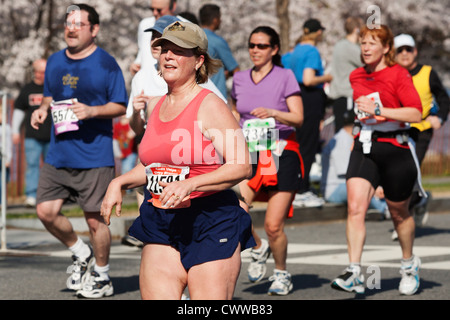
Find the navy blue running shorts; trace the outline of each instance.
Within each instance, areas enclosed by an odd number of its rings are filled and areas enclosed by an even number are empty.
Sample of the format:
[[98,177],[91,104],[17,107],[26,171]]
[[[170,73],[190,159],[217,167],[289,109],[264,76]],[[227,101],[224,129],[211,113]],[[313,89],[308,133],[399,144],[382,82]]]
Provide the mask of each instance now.
[[207,196],[191,199],[191,206],[187,208],[173,209],[161,209],[155,207],[148,201],[151,197],[147,189],[144,190],[145,199],[140,208],[140,215],[134,222],[128,231],[130,235],[147,244],[162,244],[171,246],[180,252],[181,261],[185,269],[189,270],[192,266],[206,262],[230,258],[240,243],[241,251],[256,245],[251,232],[251,219],[249,214],[239,206],[239,202],[234,192],[230,190],[222,191]]

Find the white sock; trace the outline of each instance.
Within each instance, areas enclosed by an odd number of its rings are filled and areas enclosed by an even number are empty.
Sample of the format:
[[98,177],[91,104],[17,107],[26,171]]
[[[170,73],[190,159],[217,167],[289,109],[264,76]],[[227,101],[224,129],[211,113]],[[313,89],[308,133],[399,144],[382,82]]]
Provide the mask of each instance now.
[[413,265],[414,259],[414,255],[413,255],[408,259],[401,259],[401,263],[402,267],[407,268],[411,267]]
[[275,267],[274,272],[274,274],[279,273],[283,274],[287,274],[288,273],[287,270],[283,270],[277,269]]
[[109,280],[109,264],[108,264],[104,266],[99,266],[96,264],[95,264],[94,268],[94,272],[95,270],[103,280]]
[[72,253],[72,254],[76,256],[80,259],[83,260],[87,258],[90,254],[91,252],[89,246],[83,242],[83,241],[79,236],[78,239],[76,243],[73,246],[69,247],[69,249]]
[[256,249],[252,249],[254,253],[258,253],[256,254],[262,253],[263,247],[264,249],[264,244],[266,240],[265,239],[261,239],[261,243],[260,247]]
[[361,272],[361,267],[360,263],[350,263],[350,264],[349,268],[351,269],[353,273],[355,273],[359,275]]

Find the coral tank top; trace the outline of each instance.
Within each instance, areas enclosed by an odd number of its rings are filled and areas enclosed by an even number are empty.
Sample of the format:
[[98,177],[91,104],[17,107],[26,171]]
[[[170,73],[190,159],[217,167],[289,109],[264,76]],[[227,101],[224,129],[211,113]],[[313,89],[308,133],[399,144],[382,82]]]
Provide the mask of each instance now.
[[[145,133],[139,147],[139,154],[140,160],[144,166],[157,163],[165,165],[172,165],[176,166],[189,167],[189,173],[185,178],[190,178],[213,171],[221,166],[222,162],[215,149],[211,141],[205,137],[200,129],[202,123],[197,120],[198,111],[201,104],[204,99],[211,91],[203,89],[185,108],[179,115],[172,120],[167,122],[161,121],[159,115],[161,106],[167,96],[163,96],[158,102],[148,119],[147,126]],[[190,196],[191,199],[214,193],[193,191]]]

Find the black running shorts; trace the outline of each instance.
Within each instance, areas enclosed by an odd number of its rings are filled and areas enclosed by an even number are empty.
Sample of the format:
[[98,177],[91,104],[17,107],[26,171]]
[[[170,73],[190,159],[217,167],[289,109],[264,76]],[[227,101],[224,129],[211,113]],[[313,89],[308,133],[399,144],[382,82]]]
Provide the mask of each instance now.
[[363,178],[369,181],[375,189],[379,186],[383,186],[385,197],[390,200],[398,202],[406,200],[411,195],[417,179],[417,169],[410,149],[398,147],[390,143],[373,141],[370,154],[363,154],[362,143],[356,138],[355,143],[350,158],[347,174],[347,179],[356,177]]

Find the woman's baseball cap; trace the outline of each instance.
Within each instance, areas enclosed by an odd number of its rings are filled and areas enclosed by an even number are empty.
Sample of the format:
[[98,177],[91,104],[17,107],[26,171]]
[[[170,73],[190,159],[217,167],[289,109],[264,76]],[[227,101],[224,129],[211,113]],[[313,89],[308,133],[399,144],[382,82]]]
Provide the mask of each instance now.
[[181,21],[176,21],[165,28],[162,34],[161,38],[157,39],[151,46],[161,46],[162,41],[167,40],[182,48],[189,49],[193,49],[198,47],[206,52],[208,48],[208,40],[206,35],[202,28],[195,24],[189,22]]

